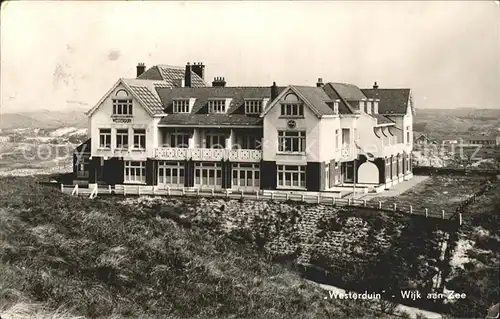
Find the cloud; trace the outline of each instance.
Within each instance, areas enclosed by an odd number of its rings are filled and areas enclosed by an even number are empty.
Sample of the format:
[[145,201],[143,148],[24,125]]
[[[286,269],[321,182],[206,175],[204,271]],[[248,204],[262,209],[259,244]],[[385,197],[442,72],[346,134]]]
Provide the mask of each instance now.
[[107,56],[109,60],[114,61],[118,60],[120,58],[121,54],[120,50],[115,49],[111,49],[108,53],[108,56]]

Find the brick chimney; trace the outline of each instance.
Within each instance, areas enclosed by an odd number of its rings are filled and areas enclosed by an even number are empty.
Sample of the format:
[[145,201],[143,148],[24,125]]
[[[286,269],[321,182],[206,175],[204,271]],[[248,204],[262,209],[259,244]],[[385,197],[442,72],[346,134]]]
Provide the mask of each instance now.
[[215,87],[224,87],[226,86],[226,82],[224,77],[215,77],[212,83],[212,86]]
[[192,66],[192,71],[198,75],[203,81],[204,79],[204,75],[205,65],[202,65],[204,64],[200,62],[196,63],[196,61]]
[[185,71],[184,82],[185,87],[191,87],[192,82],[191,80],[192,72],[192,68],[189,62],[186,65]]
[[319,88],[323,87],[324,84],[322,78],[318,78],[318,80],[316,84],[317,87]]
[[376,81],[375,80],[373,87],[373,89],[378,89],[379,87]]
[[146,68],[144,63],[138,63],[138,65],[136,67],[136,74],[137,74],[136,76],[137,78],[142,74],[144,73]]
[[277,98],[278,94],[278,88],[275,81],[274,83],[273,81],[273,85],[271,87],[271,101],[275,100]]

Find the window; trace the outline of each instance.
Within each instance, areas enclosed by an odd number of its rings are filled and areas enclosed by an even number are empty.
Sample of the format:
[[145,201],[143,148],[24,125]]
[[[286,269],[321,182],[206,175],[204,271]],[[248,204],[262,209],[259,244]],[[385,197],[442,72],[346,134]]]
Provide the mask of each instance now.
[[132,114],[132,99],[130,98],[117,98],[113,99],[113,115],[124,115],[131,116]]
[[[261,149],[261,138],[255,135],[244,135],[240,137],[239,136],[240,148],[243,149]],[[233,145],[234,149],[236,145]]]
[[181,100],[174,100],[173,103],[173,113],[188,113],[190,112],[189,107],[189,100],[185,99]]
[[209,100],[208,104],[209,108],[209,113],[225,113],[226,111],[226,105],[225,100]]
[[206,138],[206,148],[213,148],[224,149],[226,146],[226,135],[223,133],[207,133]]
[[262,100],[246,100],[245,103],[245,113],[248,114],[260,114],[262,110]]
[[170,186],[179,187],[183,187],[185,180],[184,167],[184,163],[180,162],[162,162],[164,161],[158,163],[158,184],[167,184]]
[[222,168],[221,163],[195,163],[195,178],[194,185],[198,187],[218,188],[222,187]]
[[407,126],[406,129],[407,130],[406,135],[406,139],[407,141],[405,142],[409,144],[410,142],[410,126]]
[[146,181],[146,167],[145,162],[141,161],[125,161],[125,163],[124,182],[133,183],[145,183]]
[[137,149],[142,149],[143,151],[146,147],[146,134],[145,129],[134,129],[134,136],[133,134],[134,142],[133,140],[134,144],[133,147]]
[[119,149],[127,149],[128,147],[128,129],[117,129],[116,134],[116,148]]
[[339,102],[337,101],[335,101],[333,105],[334,107],[334,114],[338,114],[339,112]]
[[279,187],[298,188],[306,188],[305,166],[283,165],[277,165],[277,184]]
[[362,101],[364,100],[360,101],[359,102],[359,110],[364,112],[365,111],[365,107],[366,101]]
[[186,131],[176,130],[170,134],[170,147],[181,148],[188,148],[189,146],[189,139],[191,134]]
[[372,114],[372,101],[367,101],[366,104],[366,113],[370,114],[371,112]]
[[306,148],[306,131],[278,131],[278,152],[305,152]]
[[303,104],[295,103],[282,103],[281,106],[281,116],[294,117],[303,117],[304,115],[304,109]]
[[99,132],[99,147],[102,148],[111,148],[111,129],[100,129]]
[[242,164],[233,164],[232,177],[233,177],[232,182],[232,187],[236,188],[243,187],[260,187],[260,173],[259,164],[246,164],[240,163]]

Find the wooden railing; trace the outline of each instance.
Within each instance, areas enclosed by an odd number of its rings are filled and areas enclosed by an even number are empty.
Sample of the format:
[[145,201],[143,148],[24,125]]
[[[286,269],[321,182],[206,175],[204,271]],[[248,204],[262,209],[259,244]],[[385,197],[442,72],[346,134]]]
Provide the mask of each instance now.
[[[173,189],[174,188],[160,189],[153,186],[139,186],[125,185],[118,188],[111,186],[101,186],[93,188],[79,188],[78,194],[90,194],[92,199],[100,195],[149,196],[190,196],[213,197],[232,199],[265,200],[271,200],[292,201],[313,204],[317,204],[337,206],[346,206],[369,209],[388,212],[394,212],[412,215],[419,215],[428,218],[436,218],[446,220],[456,219],[461,223],[462,218],[461,212],[431,211],[426,208],[415,208],[411,205],[405,206],[397,206],[396,202],[389,205],[381,202],[368,201],[363,199],[341,198],[324,194],[303,194],[269,191],[261,191],[250,192],[226,190],[220,191],[213,189],[187,188]],[[73,186],[61,185],[61,191],[65,193],[69,193]]]

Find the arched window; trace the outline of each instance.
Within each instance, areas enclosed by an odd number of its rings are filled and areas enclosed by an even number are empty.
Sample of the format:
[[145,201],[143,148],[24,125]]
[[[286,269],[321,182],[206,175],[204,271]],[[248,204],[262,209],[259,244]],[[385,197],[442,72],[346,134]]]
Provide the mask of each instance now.
[[132,114],[132,98],[126,90],[122,89],[120,89],[115,93],[115,97],[113,99],[113,115],[126,116],[131,116]]
[[304,109],[303,105],[295,94],[291,93],[290,93],[286,95],[284,99],[281,103],[281,116],[286,117],[303,117],[304,115]]

